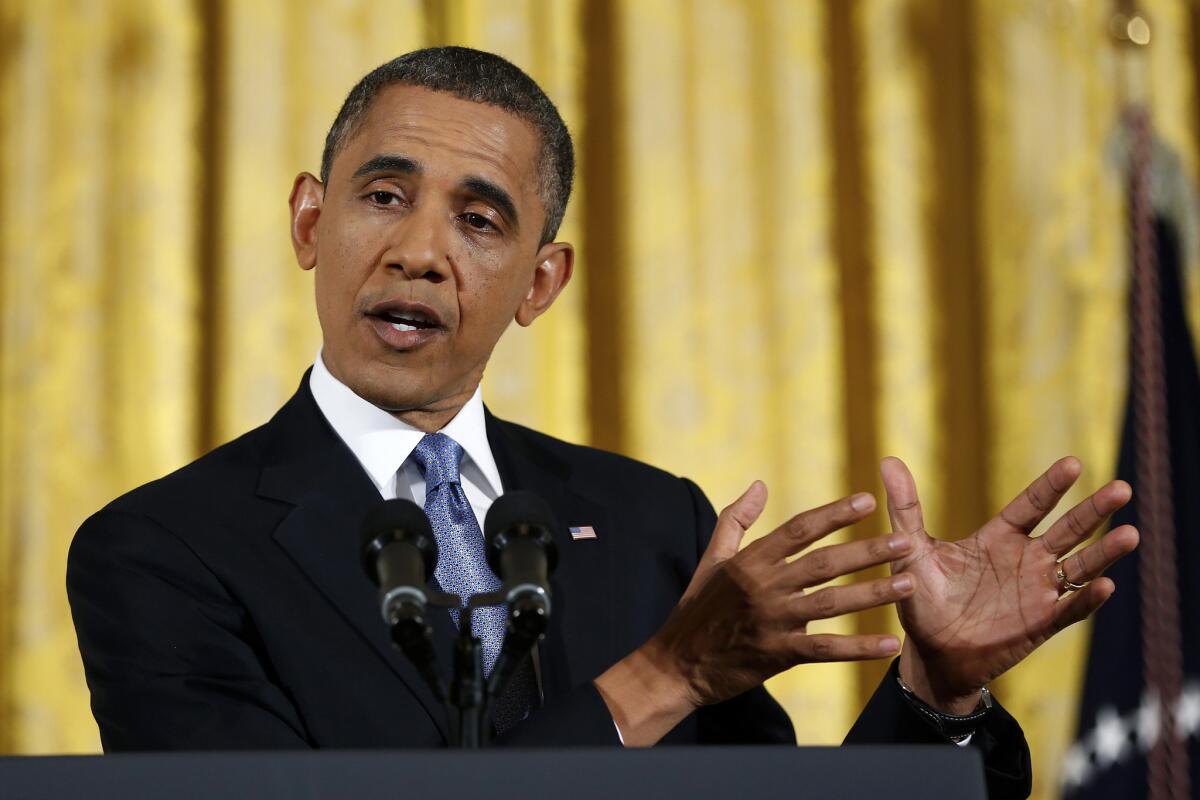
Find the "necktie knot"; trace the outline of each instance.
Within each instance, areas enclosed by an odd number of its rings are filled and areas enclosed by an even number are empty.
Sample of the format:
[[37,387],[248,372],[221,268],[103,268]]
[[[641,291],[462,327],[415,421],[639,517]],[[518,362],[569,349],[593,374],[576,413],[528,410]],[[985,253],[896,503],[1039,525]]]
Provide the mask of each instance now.
[[442,433],[432,433],[424,436],[413,451],[413,458],[424,476],[426,483],[426,491],[431,492],[444,484],[460,484],[460,464],[464,454],[462,446],[452,438]]

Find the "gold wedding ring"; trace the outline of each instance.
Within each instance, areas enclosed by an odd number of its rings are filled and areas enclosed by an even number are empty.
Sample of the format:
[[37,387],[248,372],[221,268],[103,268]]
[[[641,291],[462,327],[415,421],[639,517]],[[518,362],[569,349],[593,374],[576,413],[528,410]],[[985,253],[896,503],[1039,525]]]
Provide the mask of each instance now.
[[1086,587],[1088,583],[1075,583],[1069,580],[1065,574],[1063,562],[1059,562],[1056,573],[1056,581],[1060,592],[1062,593],[1078,591]]

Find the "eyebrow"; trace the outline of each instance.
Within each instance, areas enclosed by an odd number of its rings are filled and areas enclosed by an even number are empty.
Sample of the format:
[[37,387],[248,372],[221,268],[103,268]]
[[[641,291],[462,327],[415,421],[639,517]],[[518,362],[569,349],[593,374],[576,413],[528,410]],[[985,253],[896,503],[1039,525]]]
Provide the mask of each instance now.
[[462,180],[461,185],[463,189],[478,196],[494,205],[501,215],[505,217],[514,230],[519,229],[519,219],[515,203],[508,192],[492,181],[476,176],[468,176]]
[[389,154],[375,156],[362,164],[355,172],[351,178],[355,179],[369,175],[387,172],[416,175],[422,173],[422,166],[415,160],[405,156]]

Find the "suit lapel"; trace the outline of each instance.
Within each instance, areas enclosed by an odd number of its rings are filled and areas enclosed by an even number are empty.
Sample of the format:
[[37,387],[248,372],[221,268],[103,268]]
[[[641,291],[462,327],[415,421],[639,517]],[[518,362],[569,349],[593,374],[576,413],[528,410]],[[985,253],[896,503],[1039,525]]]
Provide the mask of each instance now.
[[[614,533],[608,526],[608,516],[603,506],[585,495],[586,489],[572,486],[570,465],[536,444],[529,433],[516,426],[500,421],[487,411],[486,417],[489,442],[506,491],[520,489],[534,492],[544,498],[553,509],[558,525],[553,532],[559,555],[558,565],[551,578],[552,606],[550,628],[539,649],[543,690],[547,701],[599,676],[620,654],[615,653],[614,602],[612,584]],[[594,527],[598,538],[576,541],[569,535],[569,526],[590,526]]]
[[[307,373],[300,389],[271,422],[272,436],[265,450],[264,467],[258,489],[260,495],[294,505],[274,533],[274,539],[341,615],[362,635],[420,701],[443,736],[447,737],[446,712],[405,657],[392,645],[385,622],[381,618],[375,590],[362,569],[359,549],[359,530],[366,511],[381,500],[379,493],[350,451],[325,421],[311,396]],[[435,636],[453,635],[452,623],[446,614],[445,626],[435,625]]]

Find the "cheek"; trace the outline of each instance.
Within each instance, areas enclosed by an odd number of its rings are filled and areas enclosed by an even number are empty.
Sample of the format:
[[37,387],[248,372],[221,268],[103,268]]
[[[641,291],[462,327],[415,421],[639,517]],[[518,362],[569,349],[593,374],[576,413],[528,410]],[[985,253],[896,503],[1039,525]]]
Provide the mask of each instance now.
[[370,273],[375,245],[369,228],[343,223],[337,226],[330,226],[336,235],[322,240],[318,252],[315,280],[318,304],[327,312],[344,314],[353,312],[352,306],[347,306],[347,300],[355,298]]
[[521,269],[499,254],[473,252],[462,263],[467,268],[459,270],[459,294],[463,315],[464,327],[486,330],[489,334],[498,335],[513,318],[528,289],[528,278]]

